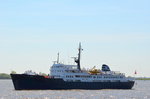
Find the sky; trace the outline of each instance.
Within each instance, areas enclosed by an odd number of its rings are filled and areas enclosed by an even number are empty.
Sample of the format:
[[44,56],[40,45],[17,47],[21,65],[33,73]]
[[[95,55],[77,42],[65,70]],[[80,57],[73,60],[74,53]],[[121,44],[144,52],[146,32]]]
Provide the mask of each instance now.
[[[13,70],[18,73],[22,73],[27,70],[32,70],[36,72],[40,72],[49,73],[49,68],[57,58],[57,53],[60,52],[60,61],[65,64],[75,64],[71,57],[77,56],[79,42],[81,42],[83,50],[81,58],[81,68],[85,68],[89,69],[96,65],[96,69],[101,69],[102,64],[106,64],[109,65],[111,70],[115,71],[119,71],[124,73],[128,76],[150,77],[150,5],[149,7],[150,1],[148,0],[2,0],[0,3],[0,70],[1,73],[9,73]],[[133,75],[136,69],[137,75]]]

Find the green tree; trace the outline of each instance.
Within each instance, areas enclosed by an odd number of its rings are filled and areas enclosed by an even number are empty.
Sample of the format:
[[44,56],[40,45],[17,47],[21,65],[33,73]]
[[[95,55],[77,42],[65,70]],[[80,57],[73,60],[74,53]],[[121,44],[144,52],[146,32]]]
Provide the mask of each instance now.
[[0,79],[10,79],[11,78],[9,74],[4,73],[0,73]]
[[11,74],[16,74],[16,71],[11,71]]

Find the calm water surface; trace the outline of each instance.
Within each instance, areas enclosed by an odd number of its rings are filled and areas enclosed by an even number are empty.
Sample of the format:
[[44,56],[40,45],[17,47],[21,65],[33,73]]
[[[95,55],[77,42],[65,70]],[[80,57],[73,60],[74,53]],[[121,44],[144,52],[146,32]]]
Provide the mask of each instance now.
[[132,90],[109,90],[111,89],[103,90],[31,90],[15,91],[11,80],[0,80],[0,99],[150,99],[150,81],[137,81]]

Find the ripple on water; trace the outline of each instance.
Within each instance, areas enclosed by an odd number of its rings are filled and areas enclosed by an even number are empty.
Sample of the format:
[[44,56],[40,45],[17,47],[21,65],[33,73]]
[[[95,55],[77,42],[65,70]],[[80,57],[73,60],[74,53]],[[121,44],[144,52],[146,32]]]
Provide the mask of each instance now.
[[136,83],[132,90],[113,90],[109,89],[105,90],[29,90],[15,91],[13,87],[12,82],[11,80],[0,80],[0,99],[150,99],[150,93],[149,95],[150,89],[150,81],[136,81]]

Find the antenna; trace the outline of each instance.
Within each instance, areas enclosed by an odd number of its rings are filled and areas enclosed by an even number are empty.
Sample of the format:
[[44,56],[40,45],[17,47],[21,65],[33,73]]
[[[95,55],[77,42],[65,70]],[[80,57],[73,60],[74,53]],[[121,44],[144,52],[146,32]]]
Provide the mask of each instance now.
[[57,63],[59,63],[59,53],[58,51],[57,58]]

